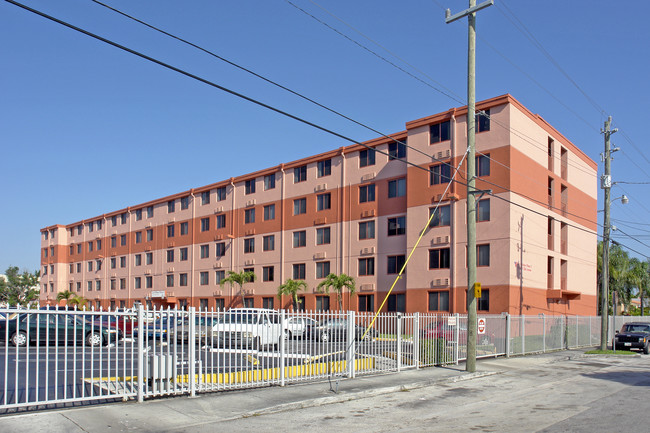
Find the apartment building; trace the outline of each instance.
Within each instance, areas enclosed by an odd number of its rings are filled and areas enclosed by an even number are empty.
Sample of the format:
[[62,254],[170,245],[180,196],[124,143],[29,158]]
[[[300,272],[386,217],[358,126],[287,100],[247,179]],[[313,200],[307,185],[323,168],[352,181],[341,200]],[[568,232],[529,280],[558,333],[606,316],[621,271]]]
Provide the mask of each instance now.
[[[70,291],[87,299],[96,307],[129,307],[135,304],[224,309],[239,306],[290,308],[291,299],[277,296],[278,286],[289,279],[305,280],[309,288],[300,294],[302,308],[323,310],[337,307],[337,295],[320,293],[315,288],[328,273],[345,273],[356,279],[357,292],[343,295],[344,307],[359,311],[382,311],[425,312],[466,312],[466,302],[466,107],[460,107],[407,123],[404,131],[226,180],[68,224],[51,226],[41,229],[41,304],[56,303],[57,292]],[[509,94],[476,103],[485,114],[477,116],[477,188],[486,193],[477,197],[478,280],[483,288],[478,304],[479,313],[596,315],[597,295],[596,266],[597,164],[539,116],[529,111]],[[231,271],[253,270],[257,280],[240,287],[219,283]],[[387,293],[413,249],[406,271],[384,303]]]

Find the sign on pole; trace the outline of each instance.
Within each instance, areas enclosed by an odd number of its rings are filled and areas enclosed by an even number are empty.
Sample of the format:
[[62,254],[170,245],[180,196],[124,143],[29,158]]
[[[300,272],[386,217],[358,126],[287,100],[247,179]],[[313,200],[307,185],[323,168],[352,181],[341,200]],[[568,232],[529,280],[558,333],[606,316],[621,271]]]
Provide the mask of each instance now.
[[486,328],[486,322],[485,318],[478,318],[478,334],[485,334]]

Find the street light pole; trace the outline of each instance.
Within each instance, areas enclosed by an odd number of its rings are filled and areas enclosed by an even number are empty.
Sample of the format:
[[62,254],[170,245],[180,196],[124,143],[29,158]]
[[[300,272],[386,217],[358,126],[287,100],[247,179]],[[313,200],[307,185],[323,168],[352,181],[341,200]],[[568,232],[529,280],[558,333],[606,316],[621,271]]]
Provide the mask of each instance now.
[[467,110],[467,145],[468,149],[467,162],[467,238],[467,265],[468,273],[467,306],[468,314],[466,371],[471,372],[476,371],[477,310],[476,299],[474,291],[476,280],[476,216],[475,179],[476,175],[475,156],[475,38],[476,12],[489,6],[493,5],[493,0],[489,0],[476,6],[476,0],[469,0],[469,8],[452,16],[450,10],[446,10],[446,24],[466,16],[468,17],[468,55]]

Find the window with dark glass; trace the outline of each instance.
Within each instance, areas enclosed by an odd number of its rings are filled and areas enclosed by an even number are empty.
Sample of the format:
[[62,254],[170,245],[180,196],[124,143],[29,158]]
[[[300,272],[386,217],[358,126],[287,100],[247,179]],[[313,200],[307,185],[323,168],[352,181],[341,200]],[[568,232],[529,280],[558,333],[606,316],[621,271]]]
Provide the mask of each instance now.
[[490,246],[489,244],[486,244],[482,245],[477,245],[477,266],[490,266]]
[[271,174],[269,175],[265,175],[264,178],[264,190],[268,190],[276,188],[275,187],[275,174]]
[[226,215],[224,214],[220,214],[216,216],[216,227],[217,229],[224,228],[226,225]]
[[200,246],[200,258],[209,258],[209,245],[205,244]]
[[444,163],[442,164],[437,164],[430,167],[430,185],[434,185],[448,183],[451,179],[451,168],[449,164]]
[[166,260],[168,263],[174,261],[174,250],[172,249],[166,251]]
[[476,176],[480,177],[485,176],[490,176],[490,155],[488,154],[482,155],[476,156]]
[[263,251],[273,251],[274,249],[274,242],[275,236],[273,235],[267,235],[263,237]]
[[305,265],[306,264],[303,263],[299,264],[294,264],[292,268],[293,272],[292,272],[294,281],[295,280],[304,280],[305,278]]
[[368,239],[375,239],[375,221],[367,221],[359,223],[359,240]]
[[167,202],[168,209],[168,213],[171,213],[175,212],[175,200],[171,200]]
[[327,176],[331,174],[331,159],[327,159],[329,160],[319,161],[317,163],[317,175],[318,177],[322,177]]
[[388,182],[388,198],[399,197],[406,195],[406,179],[404,178],[392,180]]
[[437,291],[435,292],[429,292],[429,296],[428,303],[429,301],[428,310],[431,311],[449,311],[449,291]]
[[323,194],[318,194],[317,197],[317,211],[319,211],[326,210],[331,208],[331,194],[329,193],[325,193]]
[[246,180],[245,183],[245,194],[251,194],[255,193],[255,179],[250,179],[252,180]]
[[275,204],[271,204],[269,205],[265,205],[263,208],[264,216],[264,220],[266,221],[275,219]]
[[255,239],[253,238],[247,238],[245,239],[244,240],[244,253],[254,253],[255,247]]
[[320,228],[316,230],[316,244],[319,245],[330,244],[330,231],[331,233],[330,227],[323,227],[325,228]]
[[363,185],[359,187],[359,203],[370,202],[374,202],[375,200],[375,184],[370,184],[366,185]]
[[298,183],[301,182],[306,181],[307,177],[307,166],[301,166],[299,167],[295,167],[294,170],[294,183]]
[[486,221],[490,221],[490,199],[482,199],[477,202],[477,221],[479,222]]
[[274,267],[272,266],[266,266],[262,268],[263,272],[263,281],[268,282],[274,281]]
[[210,227],[209,218],[207,217],[203,218],[202,217],[200,221],[201,227],[201,232],[209,231]]
[[294,202],[294,215],[305,214],[306,212],[306,198],[301,198],[299,199],[295,199]]
[[406,312],[406,303],[405,294],[392,294],[388,296],[387,305],[387,312]]
[[217,242],[215,245],[215,253],[216,257],[221,257],[225,255],[226,250],[226,246],[225,242]]
[[245,224],[254,223],[255,221],[255,208],[250,208],[252,209],[245,209],[244,222]]
[[179,253],[180,251],[180,261],[187,261],[188,259],[188,248],[186,247],[182,247],[184,248],[180,248]]
[[330,262],[328,261],[325,261],[321,262],[317,262],[316,265],[316,278],[318,279],[322,279],[327,277],[330,273]]
[[403,235],[406,233],[406,216],[399,216],[401,217],[389,218],[388,221],[388,236]]
[[185,210],[189,208],[189,196],[185,196],[187,197],[182,197],[180,203],[181,201],[181,210]]
[[387,256],[387,274],[398,274],[404,265],[405,261],[405,255],[396,255],[394,256]]
[[450,248],[443,248],[441,249],[435,249],[429,250],[429,269],[450,269]]
[[175,233],[175,225],[173,224],[171,224],[167,226],[167,237],[169,238],[174,237]]
[[217,197],[217,201],[222,201],[226,199],[227,192],[225,187],[226,186],[217,188],[216,193]]
[[436,208],[429,208],[429,215],[434,214],[428,227],[450,226],[450,205],[445,205],[443,206],[439,206]]
[[181,236],[189,234],[188,233],[188,222],[181,222],[180,225],[180,234]]
[[210,203],[210,191],[205,191],[201,193],[201,197],[202,205],[205,205]]
[[359,259],[359,276],[370,276],[374,275],[374,258],[363,258]]
[[484,112],[482,113],[477,114],[476,117],[475,123],[476,123],[477,132],[489,131],[490,129],[490,110],[484,110]]
[[359,152],[360,163],[360,167],[375,165],[375,153],[376,153],[374,149],[364,149]]
[[389,160],[405,158],[406,156],[406,146],[404,142],[391,142],[388,146]]
[[301,247],[305,247],[306,245],[306,231],[296,231],[298,232],[293,232],[293,246],[294,248]]
[[430,126],[430,144],[434,144],[439,142],[446,141],[450,139],[450,121],[446,121],[441,123]]
[[316,296],[316,310],[319,311],[329,311],[330,307],[330,297],[328,296]]

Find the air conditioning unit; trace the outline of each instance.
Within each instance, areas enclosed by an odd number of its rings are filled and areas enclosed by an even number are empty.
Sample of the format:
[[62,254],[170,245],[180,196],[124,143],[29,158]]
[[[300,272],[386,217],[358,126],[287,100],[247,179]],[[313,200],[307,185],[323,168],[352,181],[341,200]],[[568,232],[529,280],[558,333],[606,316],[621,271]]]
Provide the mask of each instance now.
[[[148,228],[152,227],[152,223],[150,222],[149,222],[144,226],[147,228]],[[113,234],[115,234],[114,232]]]
[[111,278],[116,278],[117,276],[117,274],[116,273],[112,273],[111,276]]
[[251,199],[246,202],[246,207],[250,207],[255,205],[256,204],[256,200],[255,199]]
[[222,206],[218,206],[220,207],[216,207],[214,211],[215,214],[222,213],[224,212],[224,207]]
[[175,222],[175,218],[172,218],[168,219],[168,224],[174,223]]
[[145,275],[151,275],[152,272],[151,269],[148,269],[144,271]]
[[314,220],[314,225],[319,225],[326,224],[327,220],[324,216],[323,218],[318,218]]
[[171,241],[167,243],[167,247],[174,247],[175,245],[176,244],[172,241]]
[[314,190],[315,192],[324,191],[327,189],[327,184],[320,184],[316,186]]
[[372,247],[367,247],[362,249],[361,251],[361,255],[375,254],[375,248],[374,246]]
[[450,151],[448,148],[445,152],[445,157],[450,157]]
[[256,231],[254,230],[256,229],[250,229],[245,231],[245,236],[249,236],[254,235]]
[[362,176],[361,178],[361,182],[366,182],[372,180],[376,177],[376,173],[374,172],[367,174]]
[[174,272],[174,267],[168,267],[167,270],[168,273]]
[[224,239],[224,235],[222,234],[217,235],[215,237],[215,241],[218,240],[222,240]]
[[213,268],[221,268],[222,266],[222,262],[216,262],[213,264]]
[[375,211],[374,209],[370,209],[370,210],[363,211],[361,214],[361,218],[375,217]]
[[222,294],[222,290],[216,290],[213,292],[213,296],[221,296]]
[[147,246],[146,248],[145,246],[145,251],[150,252],[148,251],[152,251],[152,247],[151,246]]
[[363,292],[374,291],[374,284],[362,284],[359,286],[359,290]]
[[245,260],[244,264],[247,266],[253,265],[255,264],[255,260],[253,259],[247,259],[249,260]]
[[246,295],[253,295],[254,293],[254,289],[252,288],[248,288],[250,289],[243,289],[243,293]]
[[315,260],[324,259],[326,258],[326,252],[319,252],[314,254],[314,258]]

